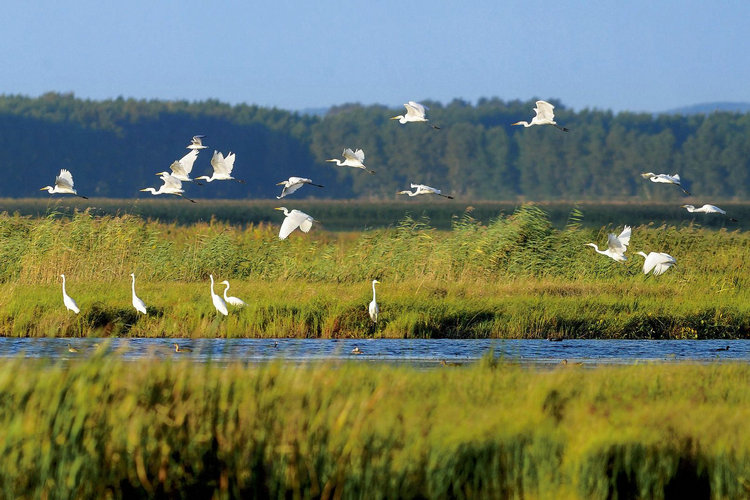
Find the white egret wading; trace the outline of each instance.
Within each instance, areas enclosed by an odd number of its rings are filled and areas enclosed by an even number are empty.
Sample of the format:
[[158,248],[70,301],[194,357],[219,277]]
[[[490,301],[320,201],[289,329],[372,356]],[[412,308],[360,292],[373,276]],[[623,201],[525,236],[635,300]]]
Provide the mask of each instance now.
[[224,315],[228,315],[228,310],[225,302],[221,296],[217,295],[214,291],[214,279],[211,273],[210,278],[211,285],[210,287],[211,295],[213,304],[217,311],[218,312]]
[[313,183],[311,179],[307,178],[295,177],[290,177],[288,180],[282,181],[275,185],[282,185],[284,186],[280,195],[276,199],[280,199],[286,196],[295,192],[303,186],[303,185],[308,184],[317,187],[322,188],[325,186]]
[[158,190],[152,187],[141,189],[142,192],[150,192],[154,195],[169,194],[180,196],[189,201],[195,203],[195,201],[184,196],[184,191],[182,188],[182,182],[174,176],[167,172],[162,172],[156,175],[159,175],[163,183]]
[[675,174],[671,176],[667,174],[655,174],[651,172],[643,173],[642,172],[641,176],[655,183],[662,183],[673,184],[677,186],[687,195],[691,195],[692,194],[681,186],[681,180],[679,174]]
[[364,164],[365,154],[361,148],[354,151],[350,148],[345,148],[342,154],[344,161],[337,159],[329,159],[325,162],[334,162],[338,166],[358,168],[362,169],[372,174],[376,172],[367,168]]
[[62,280],[62,290],[63,300],[64,304],[67,309],[73,311],[76,315],[81,311],[80,310],[75,301],[75,300],[66,293],[66,279],[64,274],[61,274]]
[[147,309],[144,301],[137,297],[135,290],[135,277],[134,273],[129,274],[132,278],[132,304],[135,309],[142,314],[147,315]]
[[637,254],[643,256],[645,260],[643,267],[643,273],[647,274],[653,270],[652,274],[655,276],[659,276],[665,272],[671,267],[676,264],[676,259],[667,253],[651,252],[648,255],[643,252],[637,252]]
[[74,188],[74,184],[72,174],[67,169],[61,169],[59,175],[55,179],[55,186],[45,186],[39,190],[47,190],[51,194],[59,193],[60,194],[72,194],[84,199],[88,199],[86,196],[78,195],[76,190]]
[[[410,122],[426,122],[430,121],[426,117],[426,112],[429,108],[415,101],[410,101],[403,105],[406,110],[406,114],[392,117],[391,120],[398,120],[402,124]],[[435,129],[440,129],[440,127],[436,125],[430,125]]]
[[246,303],[242,300],[236,297],[232,296],[227,296],[227,293],[230,287],[229,281],[225,280],[219,284],[223,284],[227,286],[226,287],[223,294],[225,302],[233,306],[242,307],[246,306]]
[[536,102],[536,107],[534,108],[535,114],[530,123],[526,121],[521,121],[511,124],[514,125],[522,125],[527,128],[536,125],[551,125],[563,131],[568,132],[568,129],[558,125],[554,119],[554,106],[546,101],[540,100]]
[[373,299],[369,304],[368,311],[371,318],[373,322],[377,323],[378,318],[379,314],[379,307],[376,301],[376,290],[375,285],[381,283],[377,280],[373,280],[372,283]]
[[631,226],[624,226],[623,230],[618,237],[613,233],[608,234],[608,248],[605,250],[599,250],[598,246],[593,243],[587,243],[586,245],[594,248],[596,252],[609,257],[617,261],[625,262],[627,259],[624,254],[629,244],[631,233]]
[[284,211],[285,219],[282,224],[279,234],[279,238],[282,240],[287,238],[289,234],[299,227],[302,232],[306,233],[310,231],[312,224],[315,220],[310,215],[295,209],[290,211],[285,207],[278,207],[274,209]]
[[230,152],[225,158],[222,153],[215,150],[211,160],[211,164],[213,168],[213,172],[212,176],[200,176],[195,178],[195,180],[204,180],[209,183],[215,180],[233,180],[244,184],[244,181],[231,176],[234,166],[235,158],[235,154]]
[[410,183],[411,188],[416,190],[414,192],[407,190],[400,191],[395,194],[405,194],[411,197],[420,195],[433,194],[441,196],[449,199],[453,199],[453,197],[448,195],[442,194],[440,190],[426,185]]

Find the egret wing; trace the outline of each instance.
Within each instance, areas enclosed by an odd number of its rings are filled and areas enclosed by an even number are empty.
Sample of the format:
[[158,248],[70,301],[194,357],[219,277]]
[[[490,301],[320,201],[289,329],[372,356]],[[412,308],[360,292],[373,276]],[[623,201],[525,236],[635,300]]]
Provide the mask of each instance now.
[[300,223],[300,230],[305,233],[309,232],[312,227],[313,221],[312,217],[307,216],[309,217],[305,219]]
[[[198,150],[192,150],[191,152],[183,156],[178,162],[181,168],[186,176],[190,174],[193,168],[194,162],[196,161],[198,154]],[[174,168],[171,169],[174,171]]]
[[289,234],[297,228],[301,224],[301,219],[295,216],[294,211],[288,215],[283,222],[279,234],[279,238],[283,240],[287,238]]
[[350,148],[346,148],[343,152],[342,154],[345,159],[349,160],[360,161],[356,153]]
[[626,246],[623,245],[618,237],[613,233],[608,234],[608,249],[612,252],[616,254],[623,254],[626,250]]
[[629,241],[631,236],[631,227],[626,225],[623,230],[618,237],[618,239],[623,246],[626,247],[629,245]]
[[554,106],[546,101],[540,100],[536,102],[536,106],[534,109],[538,118],[548,120],[554,120]]
[[165,187],[172,189],[181,189],[182,183],[181,181],[172,175],[167,174],[161,176],[162,181],[163,180]]
[[280,197],[282,197],[282,198],[287,195],[295,192],[302,187],[303,184],[298,182],[290,185],[288,187],[284,187],[284,188]]
[[65,169],[61,169],[60,174],[56,177],[55,181],[55,185],[61,188],[66,188],[73,189],[73,179],[72,175],[69,171]]
[[224,167],[225,171],[227,174],[231,174],[233,170],[235,161],[235,154],[230,152],[226,157],[224,160]]
[[224,163],[224,157],[222,153],[215,150],[210,162],[213,168],[215,173],[226,173]]

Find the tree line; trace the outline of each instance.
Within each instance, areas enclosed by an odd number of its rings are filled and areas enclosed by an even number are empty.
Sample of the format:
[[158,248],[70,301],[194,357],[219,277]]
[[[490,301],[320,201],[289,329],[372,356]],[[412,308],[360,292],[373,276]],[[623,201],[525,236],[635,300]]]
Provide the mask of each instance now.
[[[73,171],[79,193],[89,196],[126,198],[149,196],[138,189],[160,184],[155,174],[189,151],[185,147],[194,134],[205,134],[208,148],[199,155],[192,175],[209,174],[212,149],[236,152],[235,177],[248,181],[244,184],[219,182],[203,187],[185,186],[197,198],[271,198],[281,191],[275,184],[292,175],[307,177],[326,186],[324,190],[302,190],[293,197],[313,196],[335,198],[392,198],[412,182],[431,185],[459,198],[495,200],[678,200],[682,195],[674,186],[656,185],[640,177],[640,172],[680,173],[684,185],[702,200],[747,199],[750,194],[750,114],[719,112],[706,115],[668,115],[592,110],[572,111],[556,100],[556,121],[571,130],[568,134],[550,127],[512,127],[511,123],[532,118],[534,102],[488,98],[474,104],[457,99],[446,104],[427,101],[430,121],[442,127],[438,131],[422,123],[401,124],[388,118],[404,111],[377,105],[346,104],[330,108],[322,117],[245,104],[231,105],[215,100],[197,102],[123,99],[96,101],[76,98],[73,94],[50,93],[34,98],[14,95],[0,96],[0,171],[5,182],[0,183],[0,197],[49,196],[38,188],[51,183],[61,167]],[[366,152],[365,164],[378,173],[371,176],[359,170],[334,166],[325,159],[339,157],[344,147],[361,148]]]

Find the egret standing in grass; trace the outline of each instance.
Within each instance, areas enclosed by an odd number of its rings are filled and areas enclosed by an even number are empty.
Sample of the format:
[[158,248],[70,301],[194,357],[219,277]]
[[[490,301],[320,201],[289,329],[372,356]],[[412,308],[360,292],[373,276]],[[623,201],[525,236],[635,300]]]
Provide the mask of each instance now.
[[65,306],[68,310],[72,311],[77,315],[80,311],[75,300],[66,293],[66,279],[64,274],[61,274],[62,280],[62,289],[63,301]]
[[596,244],[592,243],[585,244],[594,248],[596,252],[607,256],[617,261],[625,262],[627,259],[624,254],[627,248],[631,234],[631,230],[630,226],[624,226],[623,230],[618,237],[613,233],[608,234],[608,248],[605,250],[600,250]]
[[534,108],[535,114],[530,123],[526,121],[520,121],[512,124],[513,126],[522,125],[526,128],[536,125],[551,125],[567,133],[568,129],[558,125],[554,119],[554,106],[546,101],[540,100],[536,102],[536,107]]
[[433,194],[441,196],[449,199],[453,199],[453,197],[448,195],[442,194],[440,190],[426,185],[410,183],[411,188],[416,190],[413,192],[406,190],[400,191],[395,194],[405,194],[411,197],[420,195]]
[[376,290],[375,285],[380,283],[376,278],[372,282],[373,299],[369,304],[368,311],[371,318],[374,323],[377,323],[379,314],[379,307],[376,301]]
[[184,196],[184,191],[182,188],[182,182],[177,178],[167,172],[158,173],[163,183],[158,190],[152,187],[141,189],[140,192],[150,192],[154,195],[169,194],[180,196],[189,201],[195,203],[195,201]]
[[[696,208],[692,205],[682,205],[681,207],[686,209],[689,213],[704,213],[708,214],[713,213],[717,213],[726,216],[726,211],[716,206],[708,204],[705,204],[699,208]],[[729,220],[733,222],[737,222],[735,218],[728,217]]]
[[213,304],[217,311],[218,312],[226,316],[228,315],[228,310],[225,302],[221,296],[217,295],[214,291],[214,279],[211,273],[210,278],[211,285],[210,290]]
[[204,149],[208,146],[203,145],[202,143],[202,139],[206,137],[205,135],[196,135],[192,137],[191,143],[185,148],[195,150]]
[[290,211],[285,207],[278,207],[274,209],[283,211],[286,217],[282,224],[279,234],[279,239],[283,240],[287,238],[289,234],[299,227],[302,232],[306,233],[310,231],[312,224],[315,220],[310,215],[295,209]]
[[645,260],[643,267],[643,273],[647,274],[653,270],[653,275],[658,276],[664,273],[671,267],[676,264],[676,259],[667,253],[651,252],[648,255],[640,251],[636,254],[643,256]]
[[194,180],[204,180],[209,183],[215,180],[233,180],[244,184],[244,181],[231,176],[234,166],[235,158],[235,154],[230,152],[225,158],[221,152],[214,151],[211,161],[213,172],[212,176],[199,176]]
[[276,199],[280,199],[286,196],[295,192],[304,185],[306,184],[317,187],[322,188],[325,186],[313,183],[311,179],[307,178],[295,177],[290,177],[288,180],[279,182],[275,185],[282,185],[284,186],[280,195]]
[[242,307],[246,306],[246,303],[242,300],[236,297],[232,296],[227,296],[227,293],[230,287],[229,281],[225,280],[219,284],[223,284],[227,286],[226,287],[223,294],[225,302],[233,306]]
[[[427,107],[415,101],[410,101],[403,105],[406,110],[406,114],[392,117],[391,120],[398,120],[402,124],[409,122],[426,122],[430,121],[426,117]],[[440,129],[440,127],[435,125],[430,125],[435,129]]]
[[364,164],[365,154],[361,148],[354,151],[350,148],[346,148],[341,155],[345,158],[343,162],[338,159],[329,159],[325,162],[334,162],[338,166],[344,166],[362,169],[374,175],[375,171],[367,168]]
[[681,186],[681,180],[679,174],[675,174],[671,176],[667,174],[655,174],[650,172],[640,174],[644,178],[646,178],[655,183],[662,183],[673,184],[677,186],[687,195],[691,195],[692,194]]
[[129,274],[132,278],[132,304],[136,311],[141,313],[147,316],[147,309],[144,301],[137,297],[135,290],[135,277],[134,273]]
[[61,169],[59,175],[55,179],[55,186],[45,186],[39,190],[47,190],[51,194],[59,193],[60,194],[72,194],[87,200],[89,198],[77,194],[77,192],[74,188],[74,184],[72,174],[67,169]]

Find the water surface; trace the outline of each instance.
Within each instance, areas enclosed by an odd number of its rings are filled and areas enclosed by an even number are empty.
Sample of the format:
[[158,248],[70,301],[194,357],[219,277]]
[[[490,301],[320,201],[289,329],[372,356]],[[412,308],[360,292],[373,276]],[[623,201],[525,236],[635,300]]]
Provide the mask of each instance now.
[[[568,340],[557,342],[542,340],[521,340],[383,339],[179,339],[125,338],[118,339],[12,338],[0,338],[0,357],[27,357],[57,359],[70,359],[84,357],[105,349],[127,359],[180,357],[202,362],[214,361],[227,362],[265,362],[277,360],[301,363],[325,360],[355,360],[359,362],[378,362],[420,365],[439,365],[442,361],[461,364],[474,362],[492,352],[494,356],[512,362],[534,365],[554,365],[563,362],[591,365],[610,364],[630,364],[640,362],[685,362],[750,361],[750,340]],[[190,352],[175,352],[174,343]],[[363,354],[351,354],[356,346]],[[70,352],[69,346],[78,352]]]

